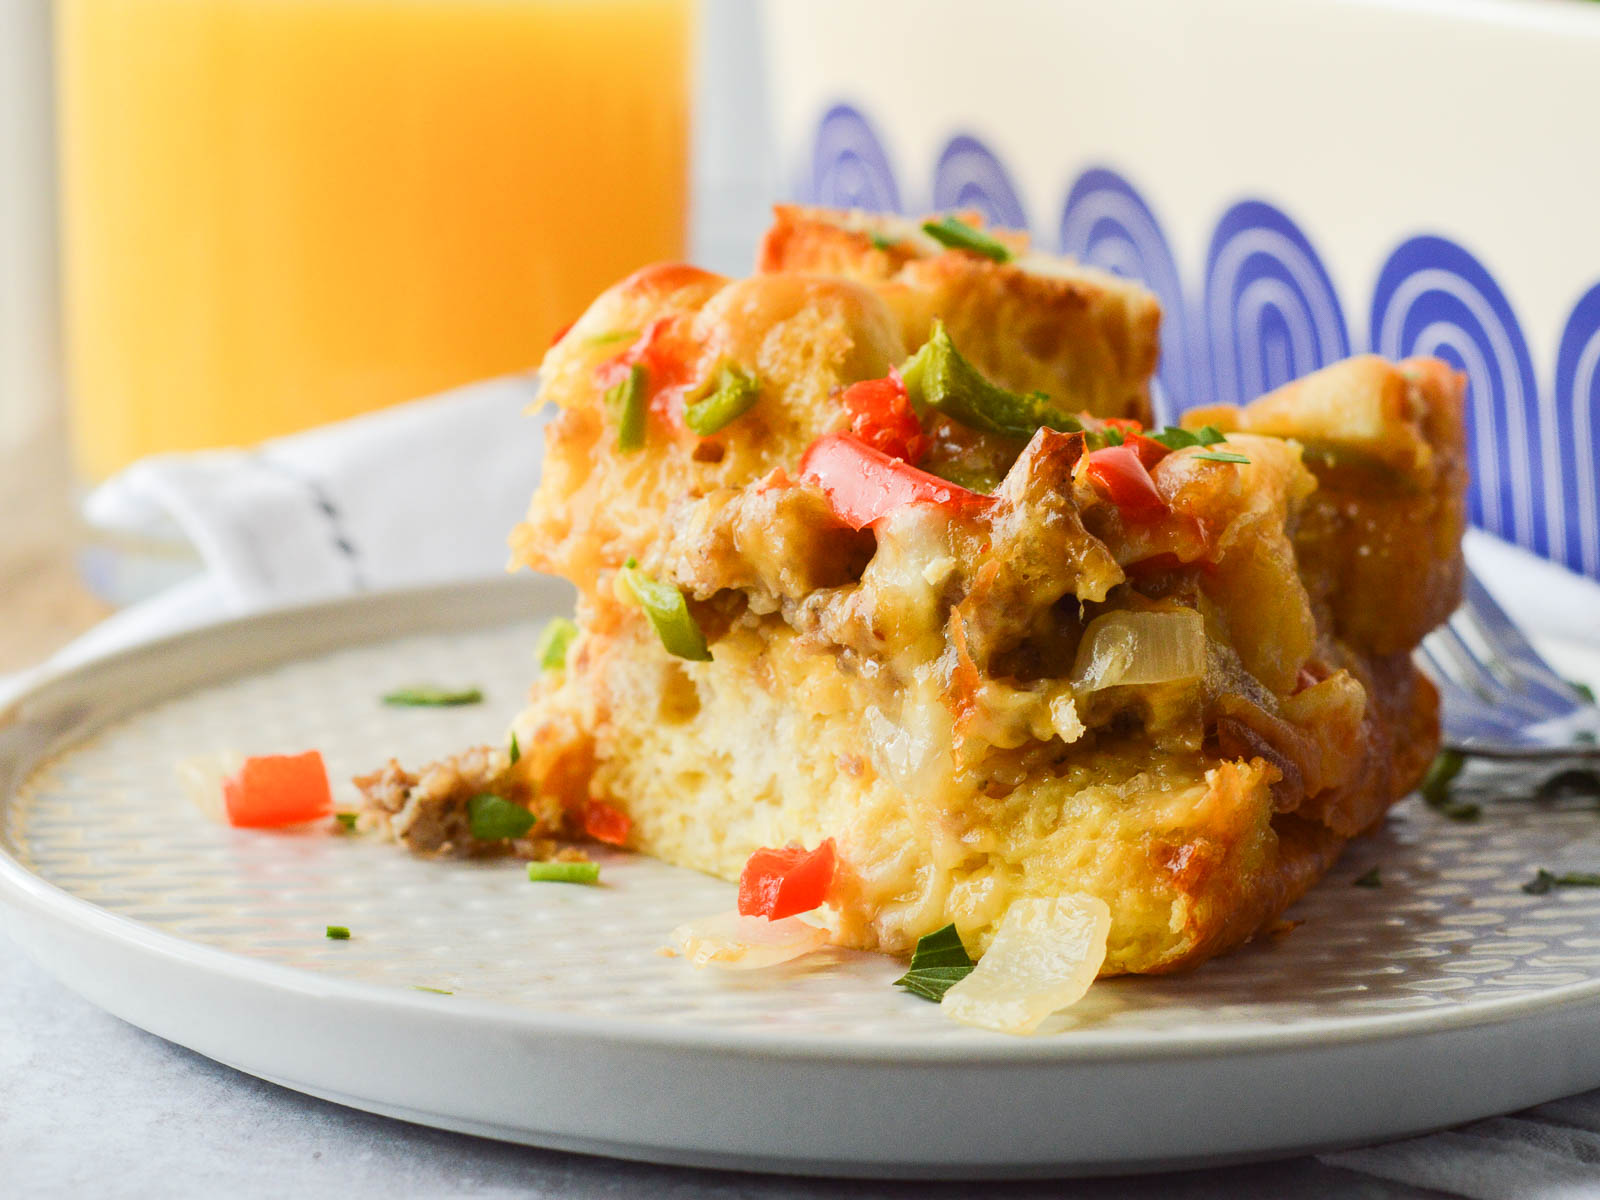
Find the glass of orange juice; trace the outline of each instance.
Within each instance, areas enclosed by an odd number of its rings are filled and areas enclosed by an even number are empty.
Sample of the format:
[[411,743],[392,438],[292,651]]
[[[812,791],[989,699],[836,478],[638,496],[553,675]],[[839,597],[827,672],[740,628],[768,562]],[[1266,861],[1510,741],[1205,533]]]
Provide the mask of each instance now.
[[77,468],[91,482],[150,452],[242,444],[536,363],[550,339],[600,288],[643,262],[682,256],[686,225],[688,85],[693,0],[57,0],[57,43],[66,357]]

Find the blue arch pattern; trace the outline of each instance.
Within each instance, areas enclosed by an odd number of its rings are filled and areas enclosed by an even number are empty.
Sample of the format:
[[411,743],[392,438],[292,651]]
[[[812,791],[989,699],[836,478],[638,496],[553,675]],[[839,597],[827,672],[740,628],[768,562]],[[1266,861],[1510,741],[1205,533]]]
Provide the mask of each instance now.
[[1177,266],[1160,225],[1146,202],[1133,185],[1110,168],[1094,167],[1083,171],[1070,191],[1060,220],[1059,248],[1083,262],[1144,283],[1157,295],[1163,309],[1162,346],[1153,398],[1156,419],[1163,423],[1173,420],[1182,409],[1205,403],[1208,390],[1204,368],[1203,343],[1190,335],[1191,321]]
[[[1468,433],[1474,478],[1470,504],[1474,522],[1596,578],[1600,572],[1600,282],[1575,304],[1561,337],[1552,387],[1538,390],[1526,341],[1510,302],[1488,271],[1466,249],[1440,236],[1409,238],[1387,258],[1370,303],[1370,346],[1390,358],[1433,353],[1468,373]],[[1159,296],[1166,314],[1157,401],[1161,419],[1204,401],[1239,402],[1350,353],[1347,325],[1332,282],[1309,240],[1288,215],[1261,200],[1244,200],[1227,209],[1212,234],[1201,288],[1188,290],[1153,210],[1127,180],[1107,166],[1082,171],[1066,200],[1060,224],[1061,248],[1087,262],[1143,281]],[[812,203],[902,212],[901,192],[882,141],[861,111],[841,102],[823,114],[800,191]],[[1026,228],[1025,212],[1002,162],[977,139],[958,133],[946,144],[934,171],[932,194],[936,207],[977,207],[997,223]]]
[[1569,567],[1600,578],[1600,434],[1600,282],[1581,297],[1570,315],[1559,345],[1553,396],[1565,405],[1563,410],[1570,424],[1558,438],[1566,508],[1564,544],[1555,547],[1556,553]]
[[848,104],[837,104],[824,115],[818,127],[812,157],[809,199],[818,204],[876,211],[899,211],[901,206],[897,183],[881,141],[870,123],[862,114]]
[[1245,200],[1228,209],[1216,226],[1207,255],[1204,301],[1216,400],[1221,403],[1243,403],[1294,378],[1349,355],[1349,343],[1342,310],[1329,276],[1308,239],[1288,216],[1262,200]]
[[1450,362],[1468,375],[1467,407],[1470,462],[1475,483],[1470,502],[1473,522],[1545,555],[1550,551],[1549,521],[1561,518],[1539,502],[1542,480],[1555,483],[1559,468],[1547,471],[1542,461],[1542,421],[1529,353],[1514,312],[1488,271],[1463,247],[1435,235],[1412,237],[1393,251],[1380,273],[1372,304],[1370,335],[1374,350],[1391,358],[1430,354]]
[[1014,186],[999,159],[978,139],[968,134],[960,134],[950,140],[941,154],[935,169],[932,191],[932,208],[936,210],[959,209],[978,209],[990,224],[1013,229],[1028,229],[1028,223]]

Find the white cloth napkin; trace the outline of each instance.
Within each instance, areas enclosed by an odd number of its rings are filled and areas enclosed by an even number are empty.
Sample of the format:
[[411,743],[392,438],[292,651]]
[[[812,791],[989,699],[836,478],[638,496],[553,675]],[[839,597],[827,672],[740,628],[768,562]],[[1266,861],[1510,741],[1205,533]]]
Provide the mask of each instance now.
[[[186,541],[204,566],[199,576],[119,614],[69,647],[49,667],[72,665],[163,633],[286,602],[361,590],[492,575],[505,568],[505,534],[519,518],[537,481],[543,444],[543,415],[528,415],[537,387],[527,376],[492,381],[244,450],[163,456],[138,463],[93,492],[85,507],[90,522],[119,536]],[[1440,1134],[1323,1156],[1324,1162],[1389,1181],[1465,1196],[1563,1198],[1600,1193],[1600,1091]],[[1600,585],[1476,531],[1467,539],[1468,560],[1511,613],[1540,639],[1600,647]]]
[[[67,667],[181,629],[282,604],[364,590],[492,576],[506,569],[506,534],[523,513],[539,477],[546,409],[538,409],[536,379],[530,374],[495,379],[245,449],[156,456],[136,463],[100,486],[85,499],[85,519],[114,538],[191,553],[200,569],[195,577],[121,611],[61,651],[44,669]],[[24,681],[0,681],[0,694]]]
[[84,508],[89,522],[110,532],[150,539],[181,537],[195,549],[229,607],[239,610],[348,592],[491,574],[506,563],[506,534],[523,512],[536,482],[543,450],[542,420],[526,415],[537,394],[532,375],[493,380],[245,449],[158,456],[135,464],[91,493]]

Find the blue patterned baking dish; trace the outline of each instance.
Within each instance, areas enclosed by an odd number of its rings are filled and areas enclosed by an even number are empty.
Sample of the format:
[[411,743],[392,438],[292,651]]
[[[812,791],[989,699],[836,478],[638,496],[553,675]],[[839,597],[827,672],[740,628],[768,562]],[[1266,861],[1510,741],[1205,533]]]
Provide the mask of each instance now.
[[1349,353],[1437,354],[1468,372],[1473,472],[1474,523],[1590,576],[1600,576],[1600,209],[1600,163],[1594,122],[1600,111],[1600,6],[1577,0],[1224,0],[1202,5],[1182,0],[991,0],[981,7],[952,0],[768,0],[767,24],[780,152],[790,195],[809,202],[911,212],[969,206],[999,224],[1030,229],[1038,243],[1145,281],[1167,311],[1156,400],[1159,418],[1199,404],[1242,401]]

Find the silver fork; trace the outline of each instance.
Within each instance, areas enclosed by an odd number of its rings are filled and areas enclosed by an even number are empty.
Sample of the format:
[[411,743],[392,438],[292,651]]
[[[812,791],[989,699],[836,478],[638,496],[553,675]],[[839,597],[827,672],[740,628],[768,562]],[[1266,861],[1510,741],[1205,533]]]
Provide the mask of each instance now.
[[1481,582],[1469,570],[1465,580],[1463,602],[1447,623],[1426,637],[1418,651],[1421,664],[1440,689],[1445,746],[1467,754],[1502,759],[1600,759],[1600,710],[1547,664]]

